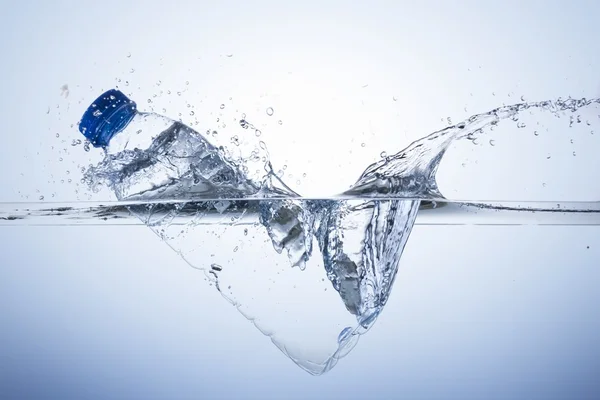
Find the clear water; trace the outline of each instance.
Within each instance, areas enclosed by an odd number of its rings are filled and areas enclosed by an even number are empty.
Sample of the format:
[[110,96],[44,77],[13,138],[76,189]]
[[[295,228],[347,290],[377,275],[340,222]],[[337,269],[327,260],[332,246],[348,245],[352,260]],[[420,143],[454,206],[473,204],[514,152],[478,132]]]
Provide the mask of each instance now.
[[[305,199],[288,188],[273,172],[265,147],[261,144],[248,158],[228,163],[229,168],[212,165],[211,160],[224,161],[225,157],[194,148],[193,131],[178,125],[163,131],[150,147],[142,151],[135,149],[107,154],[101,163],[88,169],[84,177],[91,188],[111,187],[121,201],[113,204],[66,204],[38,206],[4,205],[0,214],[0,222],[8,224],[144,223],[191,266],[203,271],[207,280],[232,304],[279,348],[302,368],[313,374],[321,374],[332,368],[373,324],[383,309],[391,292],[402,254],[414,224],[543,224],[594,225],[600,223],[600,192],[597,185],[579,183],[572,178],[548,180],[540,171],[512,170],[511,184],[500,188],[477,184],[473,181],[454,182],[463,192],[443,188],[439,181],[447,154],[463,145],[495,147],[502,142],[497,136],[502,127],[514,127],[516,131],[533,122],[548,134],[549,128],[582,127],[578,140],[595,140],[593,126],[600,115],[600,100],[570,99],[504,106],[436,132],[366,168],[355,184],[339,196],[321,199]],[[522,177],[544,181],[534,183],[559,187],[551,192],[536,191],[532,196],[526,189],[532,183]],[[126,191],[147,184],[149,174],[164,183],[142,190]],[[596,174],[593,165],[581,169],[581,176]],[[156,159],[175,169],[155,169]],[[318,310],[306,308],[307,300],[320,305]],[[181,132],[193,139],[176,141]],[[191,175],[182,176],[174,170],[193,171]],[[473,188],[484,188],[482,193],[473,192]],[[529,152],[529,146],[517,146]]]

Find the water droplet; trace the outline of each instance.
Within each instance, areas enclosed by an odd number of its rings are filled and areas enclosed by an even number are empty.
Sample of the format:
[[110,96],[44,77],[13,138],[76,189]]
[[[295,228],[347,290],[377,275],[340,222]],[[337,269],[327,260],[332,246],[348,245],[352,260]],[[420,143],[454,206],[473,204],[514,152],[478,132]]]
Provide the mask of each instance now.
[[57,137],[55,138],[57,138],[61,137],[60,136],[59,132],[58,134],[57,132],[55,136]]
[[266,110],[266,112],[268,116],[272,116],[274,113],[274,111],[272,107],[268,107]]
[[576,156],[576,152],[574,150],[572,154],[574,155],[572,156]]
[[540,136],[539,135],[538,131],[534,131],[534,135],[536,136]]
[[245,129],[247,129],[249,127],[249,123],[244,119],[241,119],[239,122],[240,126]]
[[192,109],[192,111],[190,111],[190,115],[193,116],[195,115],[195,113]]
[[238,246],[235,246],[233,250],[233,252],[237,252],[239,248]]
[[262,132],[260,131],[262,130],[257,130],[259,129],[255,130],[255,135],[256,137],[260,137]]
[[452,122],[451,117],[447,117],[447,121],[448,125],[452,125]]
[[491,146],[495,146],[495,141],[494,140],[490,140],[489,143]]
[[363,148],[367,145],[364,143],[365,142],[361,143],[361,147],[363,147]]
[[90,143],[86,141],[84,144],[84,150],[87,152],[91,151],[90,150]]
[[381,158],[387,158],[387,153],[386,151],[382,151],[380,154]]
[[152,103],[152,101],[150,98],[148,99],[147,100],[148,103]]
[[246,227],[244,230],[244,234],[246,237],[248,233],[248,229]]
[[281,120],[279,120],[278,123],[280,125],[282,125],[283,121]]
[[129,72],[132,73],[136,72],[135,71],[134,67],[133,69],[132,67]]
[[185,82],[186,86],[189,85],[189,81],[187,81]]
[[521,102],[522,101],[525,102],[525,99],[523,95],[520,97]]
[[44,200],[44,196],[42,195],[43,196],[39,196],[39,200],[42,201]]
[[100,117],[98,116],[102,115],[102,112],[100,110],[96,110],[93,112],[93,116],[96,117]]
[[520,128],[521,129],[526,127],[526,124],[522,122],[518,122],[520,123],[517,123],[517,128]]
[[223,105],[222,103],[220,106],[220,109],[224,109],[225,107],[224,103]]

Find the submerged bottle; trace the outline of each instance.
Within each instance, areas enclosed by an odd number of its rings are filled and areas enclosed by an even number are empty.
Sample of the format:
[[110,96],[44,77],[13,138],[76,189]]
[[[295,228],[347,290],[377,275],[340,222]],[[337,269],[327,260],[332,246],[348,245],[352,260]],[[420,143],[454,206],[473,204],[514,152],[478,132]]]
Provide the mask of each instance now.
[[[111,188],[119,200],[135,201],[126,208],[147,225],[192,266],[204,270],[218,290],[295,362],[310,373],[319,374],[329,369],[355,345],[358,339],[373,323],[385,305],[395,277],[400,256],[410,233],[419,204],[419,200],[302,200],[273,174],[269,163],[265,164],[266,175],[261,182],[251,181],[240,168],[199,133],[181,123],[153,113],[139,112],[135,103],[118,90],[109,90],[94,101],[82,117],[79,129],[92,145],[105,151],[104,160],[87,171],[88,182],[102,183]],[[206,219],[207,212],[226,217],[217,235],[196,219]],[[171,225],[170,221],[180,212],[191,217],[187,227]],[[301,272],[278,265],[284,249],[290,265],[300,267]],[[319,299],[319,309],[316,313],[305,307],[308,298]],[[265,230],[271,243],[247,228]],[[304,332],[311,332],[308,349],[304,347]],[[310,257],[314,247],[322,257]]]
[[[297,195],[273,174],[269,163],[265,165],[266,174],[261,183],[250,180],[238,165],[227,159],[222,150],[211,144],[204,136],[182,123],[157,114],[137,111],[137,104],[117,89],[111,89],[97,98],[84,113],[79,125],[79,130],[94,147],[105,149],[105,159],[97,166],[89,170],[90,180],[99,181],[110,187],[120,201],[140,201],[174,200],[181,201],[258,198],[264,199],[259,208],[257,202],[245,203],[243,213],[261,213],[261,221],[266,226],[277,253],[286,248],[292,264],[302,266],[311,252],[311,242],[307,237],[309,228],[303,222],[302,209],[291,202],[267,201],[272,198],[283,198]],[[146,222],[149,216],[149,211],[156,212],[156,208],[162,208],[161,212],[173,214],[183,203],[153,206],[153,210],[138,206],[128,207],[131,212]],[[232,205],[230,201],[213,201],[203,205],[219,214]]]

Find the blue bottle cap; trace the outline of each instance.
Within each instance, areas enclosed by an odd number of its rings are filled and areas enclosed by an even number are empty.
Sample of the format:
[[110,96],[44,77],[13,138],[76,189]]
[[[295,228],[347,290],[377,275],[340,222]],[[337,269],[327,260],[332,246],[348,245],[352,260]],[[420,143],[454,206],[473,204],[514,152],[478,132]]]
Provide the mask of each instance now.
[[120,91],[115,89],[110,89],[96,99],[90,106],[83,115],[79,125],[79,130],[90,142],[95,147],[103,147],[107,146],[113,136],[125,128],[137,112],[136,103],[131,100]]

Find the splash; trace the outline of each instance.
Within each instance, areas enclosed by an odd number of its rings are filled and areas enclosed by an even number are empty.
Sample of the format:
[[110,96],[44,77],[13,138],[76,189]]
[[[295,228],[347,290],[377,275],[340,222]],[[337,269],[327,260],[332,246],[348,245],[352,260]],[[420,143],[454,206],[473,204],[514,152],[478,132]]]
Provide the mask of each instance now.
[[[435,200],[448,199],[440,190],[436,178],[436,173],[445,154],[451,146],[466,140],[476,144],[478,140],[483,141],[487,140],[490,146],[494,146],[494,131],[502,123],[512,123],[514,128],[521,129],[527,126],[520,120],[527,117],[526,112],[536,117],[538,126],[543,118],[550,116],[560,119],[549,122],[552,127],[560,126],[560,122],[568,122],[568,127],[572,128],[574,123],[584,125],[592,136],[593,134],[592,124],[588,119],[584,124],[580,114],[588,111],[596,121],[599,115],[600,99],[559,99],[554,101],[526,102],[498,108],[485,113],[475,115],[460,123],[435,132],[413,143],[403,150],[367,167],[358,180],[345,194],[350,196],[377,197],[382,195],[399,198],[415,198]],[[600,200],[599,196],[586,200],[595,201]],[[591,190],[597,194],[596,187],[592,185]],[[538,137],[538,130],[533,130],[534,135]],[[546,198],[542,198],[538,200],[553,200]],[[501,171],[492,171],[497,174]],[[534,148],[527,151],[533,152]]]
[[[109,186],[120,200],[142,201],[125,207],[152,230],[190,265],[204,271],[206,278],[232,304],[280,349],[302,368],[314,375],[325,373],[353,348],[361,335],[368,331],[382,311],[390,295],[403,251],[424,199],[434,205],[449,199],[438,183],[438,172],[449,149],[465,142],[476,144],[487,141],[490,147],[496,147],[498,127],[512,124],[517,129],[523,128],[523,120],[533,116],[539,120],[551,115],[557,127],[567,114],[569,125],[581,123],[579,113],[596,112],[600,99],[560,100],[524,103],[497,108],[431,134],[413,143],[405,149],[369,166],[349,190],[334,198],[317,200],[303,199],[289,188],[273,171],[264,143],[253,149],[250,157],[232,161],[222,148],[215,148],[201,135],[178,122],[161,131],[149,146],[107,153],[101,163],[87,170],[85,180],[95,190],[101,186]],[[507,208],[507,204],[487,202],[468,205],[479,210]],[[259,162],[261,174],[248,175],[250,161]],[[586,201],[598,201],[597,190],[594,185]],[[306,309],[308,298],[319,305],[319,310]],[[245,120],[240,120],[242,127],[250,126]],[[555,200],[542,196],[539,201]],[[152,203],[163,199],[167,203]]]

